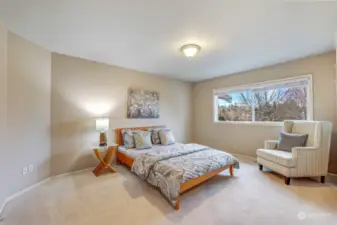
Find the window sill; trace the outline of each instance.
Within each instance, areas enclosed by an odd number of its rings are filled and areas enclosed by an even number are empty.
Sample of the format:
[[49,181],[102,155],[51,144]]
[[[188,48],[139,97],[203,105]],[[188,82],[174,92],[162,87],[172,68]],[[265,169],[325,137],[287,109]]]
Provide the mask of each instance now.
[[237,125],[245,125],[262,126],[274,126],[281,127],[285,124],[282,122],[258,122],[242,121],[214,121],[214,123],[219,124]]

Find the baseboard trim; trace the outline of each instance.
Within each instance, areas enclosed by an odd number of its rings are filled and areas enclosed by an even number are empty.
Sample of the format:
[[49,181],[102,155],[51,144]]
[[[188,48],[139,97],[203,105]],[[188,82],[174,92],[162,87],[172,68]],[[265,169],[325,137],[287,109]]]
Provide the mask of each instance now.
[[37,187],[50,180],[51,178],[52,177],[47,177],[49,178],[46,178],[30,186],[29,186],[26,188],[12,195],[7,198],[6,199],[6,203],[7,203],[18,197],[27,192]]
[[0,221],[2,221],[3,220],[2,215],[3,212],[5,208],[7,203],[6,198],[2,205],[0,209]]
[[89,168],[78,170],[71,172],[61,174],[55,175],[54,174],[51,178],[53,179],[61,177],[75,174],[83,172],[89,170],[93,170],[94,168],[95,167],[91,167]]
[[233,153],[229,153],[231,154],[238,157],[247,159],[251,161],[256,162],[256,157],[249,156],[241,154]]
[[6,198],[0,209],[0,220],[1,222],[4,218],[2,216],[6,206],[9,202],[20,196],[25,193],[53,179],[62,177],[79,173],[89,170],[93,170],[94,168],[95,167],[92,167],[67,173],[57,175],[53,175],[40,181],[39,182],[29,186],[26,188]]

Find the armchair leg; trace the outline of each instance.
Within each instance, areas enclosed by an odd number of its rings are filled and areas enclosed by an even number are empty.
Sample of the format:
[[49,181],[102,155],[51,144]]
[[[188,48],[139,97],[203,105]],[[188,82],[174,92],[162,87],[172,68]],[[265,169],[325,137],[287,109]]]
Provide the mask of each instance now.
[[321,176],[321,180],[320,178],[321,183],[325,183],[325,176]]
[[290,183],[291,178],[287,177],[285,177],[285,184],[287,185],[291,184]]
[[259,170],[262,171],[263,169],[263,165],[259,164]]

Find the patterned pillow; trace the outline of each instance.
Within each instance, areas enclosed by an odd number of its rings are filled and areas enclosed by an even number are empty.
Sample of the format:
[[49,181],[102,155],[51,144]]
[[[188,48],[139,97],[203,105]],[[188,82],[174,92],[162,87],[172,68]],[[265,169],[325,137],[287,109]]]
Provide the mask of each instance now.
[[133,133],[133,131],[128,129],[123,129],[121,132],[123,137],[124,145],[125,148],[129,149],[137,147],[135,145],[135,143]]
[[152,147],[151,138],[151,132],[145,131],[134,131],[133,134],[135,142],[136,148],[137,149],[141,150],[142,149],[147,149]]
[[149,128],[148,131],[151,132],[151,136],[152,144],[156,145],[160,145],[161,143],[159,135],[159,132],[161,128]]
[[175,139],[173,134],[171,130],[169,129],[161,129],[159,132],[159,134],[162,146],[163,145],[170,145],[175,143]]

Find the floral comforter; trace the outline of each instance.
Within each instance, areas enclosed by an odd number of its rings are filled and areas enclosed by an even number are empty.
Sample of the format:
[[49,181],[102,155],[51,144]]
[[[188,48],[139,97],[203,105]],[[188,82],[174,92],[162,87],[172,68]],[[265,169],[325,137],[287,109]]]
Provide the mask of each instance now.
[[209,147],[197,144],[183,144],[179,145],[176,145],[171,148],[155,149],[139,156],[135,159],[131,170],[143,180],[145,180],[152,185],[158,187],[171,203],[175,206],[180,195],[180,185],[188,180],[199,177],[207,173],[225,166],[234,165],[234,168],[239,168],[239,161],[233,156],[225,152],[213,149]]

